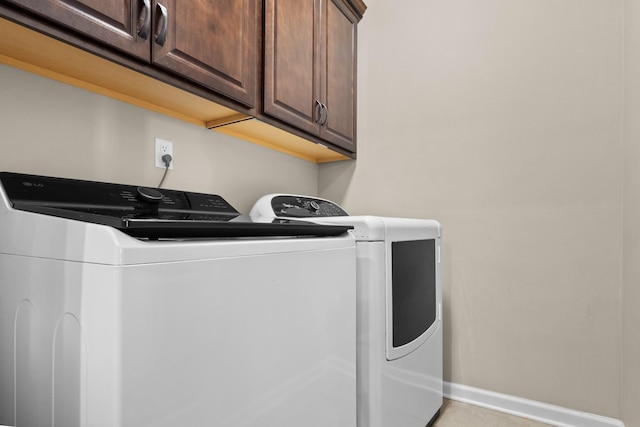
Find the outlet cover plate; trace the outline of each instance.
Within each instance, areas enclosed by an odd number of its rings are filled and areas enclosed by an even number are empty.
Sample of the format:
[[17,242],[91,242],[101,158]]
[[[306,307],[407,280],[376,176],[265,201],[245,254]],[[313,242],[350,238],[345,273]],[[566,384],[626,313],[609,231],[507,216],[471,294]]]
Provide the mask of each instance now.
[[164,169],[166,167],[162,159],[162,155],[168,154],[172,156],[172,160],[169,166],[169,169],[173,169],[173,163],[174,165],[173,157],[174,159],[173,150],[173,142],[159,138],[155,138],[155,167]]

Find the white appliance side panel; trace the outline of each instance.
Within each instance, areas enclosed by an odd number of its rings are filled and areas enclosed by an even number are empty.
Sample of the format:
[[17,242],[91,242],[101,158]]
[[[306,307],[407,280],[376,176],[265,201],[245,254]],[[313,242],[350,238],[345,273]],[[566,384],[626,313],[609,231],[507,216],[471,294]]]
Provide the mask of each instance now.
[[443,371],[442,338],[442,323],[438,321],[438,328],[418,349],[403,357],[390,361],[383,361],[381,385],[382,411],[379,425],[372,422],[371,427],[402,426],[407,427],[424,427],[429,420],[433,417],[443,404]]
[[349,249],[329,250],[260,256],[248,259],[226,259],[170,265],[128,267],[124,273],[122,323],[122,412],[123,426],[201,426],[204,422],[216,426],[306,427],[353,426],[356,421],[355,344],[356,326],[355,252],[355,247]]
[[[120,337],[120,269],[112,267],[0,254],[0,425],[17,425],[23,427],[51,425],[68,427],[98,425],[120,426],[119,415],[120,350],[118,345]],[[93,401],[89,395],[92,390],[88,383],[99,383],[100,394]],[[92,314],[83,320],[84,304]],[[90,424],[90,416],[101,419],[100,424]],[[90,414],[92,403],[97,410]]]
[[[387,227],[387,241],[385,242],[387,271],[385,288],[386,310],[386,337],[385,354],[382,358],[382,405],[383,409],[380,427],[392,425],[400,425],[408,427],[423,427],[433,417],[443,404],[443,345],[442,290],[440,250],[441,246],[440,225],[434,221],[428,227],[404,227],[399,224]],[[392,327],[391,294],[391,242],[396,241],[421,239],[435,239],[435,254],[436,318],[434,323],[419,337],[413,342],[394,350],[396,358],[389,360],[390,349],[392,345],[391,331]],[[402,221],[406,226],[411,223]]]
[[183,262],[129,266],[111,266],[4,255],[0,257],[0,424],[38,427],[48,425],[69,427],[222,426],[286,427],[291,426],[354,426],[356,421],[355,345],[356,327],[355,244],[351,247]]
[[[358,286],[358,357],[357,361],[358,379],[358,427],[387,427],[391,426],[422,427],[431,419],[442,405],[443,398],[442,320],[440,314],[427,334],[428,338],[412,351],[394,360],[387,360],[386,348],[387,342],[387,276],[386,247],[389,242],[357,242],[358,258],[357,264]],[[440,265],[436,264],[436,299],[441,306],[442,296],[440,286]]]
[[385,310],[385,247],[384,242],[357,242],[357,280],[358,317],[357,334],[358,351],[357,362],[358,418],[357,427],[387,427],[380,424],[384,410],[383,405],[382,372],[385,355],[385,327],[386,323]]

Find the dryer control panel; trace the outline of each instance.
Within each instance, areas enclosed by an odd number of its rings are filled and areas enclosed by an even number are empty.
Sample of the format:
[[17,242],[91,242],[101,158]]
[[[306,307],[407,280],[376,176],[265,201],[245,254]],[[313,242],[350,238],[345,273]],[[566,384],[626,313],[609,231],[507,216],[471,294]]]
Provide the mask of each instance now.
[[332,217],[335,216],[348,216],[347,212],[336,204],[328,200],[306,196],[296,195],[271,194],[262,197],[256,204],[252,210],[251,216],[265,217],[290,218]]
[[330,201],[322,199],[303,196],[285,195],[280,195],[272,198],[271,205],[274,213],[280,217],[295,217],[297,218],[306,217],[348,216],[348,214],[338,205]]

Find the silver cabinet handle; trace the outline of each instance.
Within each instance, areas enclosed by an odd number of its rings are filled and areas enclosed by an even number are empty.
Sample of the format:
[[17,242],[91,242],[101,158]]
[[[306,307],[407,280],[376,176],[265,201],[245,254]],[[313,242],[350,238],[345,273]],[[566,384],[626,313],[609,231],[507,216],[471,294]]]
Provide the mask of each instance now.
[[326,126],[326,125],[328,121],[328,109],[325,104],[322,104],[323,109],[324,113],[324,119],[321,124],[322,126]]
[[149,31],[151,18],[151,0],[143,0],[143,10],[141,16],[141,23],[140,28],[138,32],[139,37],[145,40],[148,38]]
[[155,42],[161,46],[164,46],[166,39],[168,20],[168,13],[166,7],[159,3],[158,2],[157,7],[161,16],[160,29],[156,38]]
[[317,124],[321,124],[322,119],[324,115],[323,110],[324,104],[323,104],[318,100],[316,100],[315,103],[314,120]]

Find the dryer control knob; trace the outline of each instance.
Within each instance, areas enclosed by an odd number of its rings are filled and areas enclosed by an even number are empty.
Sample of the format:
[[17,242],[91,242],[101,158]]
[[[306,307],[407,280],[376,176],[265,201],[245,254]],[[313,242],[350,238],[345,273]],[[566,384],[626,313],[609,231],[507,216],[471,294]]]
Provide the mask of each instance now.
[[137,194],[140,199],[149,203],[157,204],[162,200],[163,194],[158,190],[154,188],[142,187],[137,187]]

